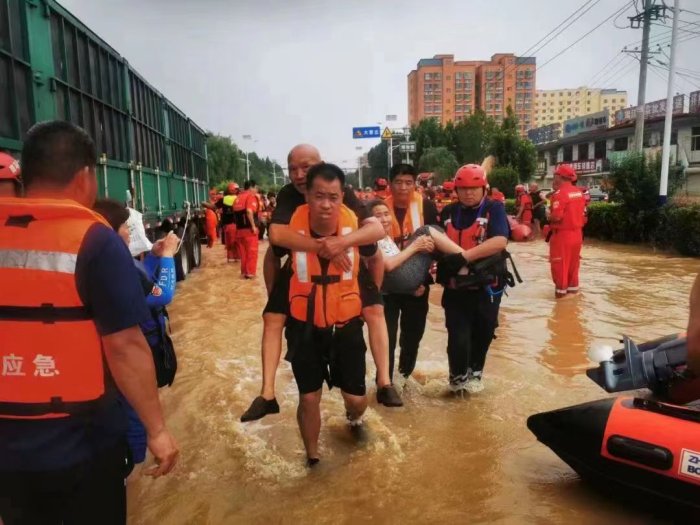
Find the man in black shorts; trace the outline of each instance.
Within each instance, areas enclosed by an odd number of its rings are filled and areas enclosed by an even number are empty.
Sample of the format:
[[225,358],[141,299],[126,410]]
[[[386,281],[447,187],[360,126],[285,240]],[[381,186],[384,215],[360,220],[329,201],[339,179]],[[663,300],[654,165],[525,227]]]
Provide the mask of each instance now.
[[[277,195],[277,205],[271,219],[269,230],[270,246],[265,254],[264,265],[264,275],[269,297],[263,315],[264,324],[262,346],[263,382],[261,392],[241,418],[242,421],[251,421],[280,411],[275,396],[275,376],[281,355],[282,333],[288,314],[287,296],[289,277],[288,267],[281,268],[280,260],[288,249],[315,251],[347,271],[349,263],[345,250],[351,246],[369,245],[384,237],[384,232],[379,223],[372,218],[367,218],[358,230],[342,238],[308,239],[289,228],[289,223],[295,210],[305,203],[306,175],[311,167],[321,162],[320,154],[314,146],[303,144],[293,147],[288,156],[288,164],[291,183],[283,187]],[[360,288],[363,304],[362,315],[368,326],[370,346],[377,369],[377,401],[387,406],[401,406],[402,402],[389,378],[388,337],[381,294],[378,287],[383,275],[383,264],[381,254],[377,253],[368,259],[372,274],[361,264]],[[357,214],[363,213],[364,208],[351,190],[344,189],[343,202]]]
[[[321,424],[320,404],[323,382],[327,382],[330,388],[339,387],[344,400],[347,417],[352,430],[361,430],[362,416],[367,406],[365,379],[365,345],[362,328],[359,275],[361,263],[359,255],[370,256],[376,252],[376,242],[368,246],[351,247],[344,252],[350,263],[348,268],[333,264],[330,259],[312,251],[291,250],[289,268],[288,317],[286,333],[288,348],[286,359],[290,361],[300,396],[297,417],[307,455],[307,464],[310,468],[319,461],[318,443]],[[290,228],[309,239],[342,238],[358,230],[358,219],[350,209],[342,204],[344,175],[341,169],[332,164],[320,163],[309,169],[307,177],[307,204],[299,206],[291,217]]]

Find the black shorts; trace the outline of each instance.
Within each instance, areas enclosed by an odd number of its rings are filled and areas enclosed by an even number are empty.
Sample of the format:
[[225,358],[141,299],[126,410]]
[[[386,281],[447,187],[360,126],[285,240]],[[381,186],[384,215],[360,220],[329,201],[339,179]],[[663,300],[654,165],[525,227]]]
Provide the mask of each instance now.
[[[291,263],[288,259],[274,283],[263,313],[273,313],[289,315],[289,283],[291,276]],[[361,261],[358,276],[358,283],[362,305],[363,308],[379,304],[383,306],[383,301],[381,292],[372,278],[364,262]]]
[[300,394],[310,393],[321,389],[325,380],[330,388],[337,387],[348,394],[363,396],[366,392],[365,378],[366,370],[365,356],[366,350],[362,327],[363,323],[359,317],[339,328],[321,329],[313,327],[309,330],[304,322],[289,317],[285,333],[287,341],[288,351],[286,359],[291,362],[293,372]]

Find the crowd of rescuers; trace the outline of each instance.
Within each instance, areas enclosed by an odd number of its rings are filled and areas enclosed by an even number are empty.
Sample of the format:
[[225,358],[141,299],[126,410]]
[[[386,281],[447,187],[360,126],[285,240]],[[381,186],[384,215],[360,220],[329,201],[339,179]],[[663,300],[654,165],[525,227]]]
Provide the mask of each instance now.
[[[367,406],[365,375],[365,343],[362,333],[363,321],[368,325],[369,342],[377,372],[375,377],[377,402],[388,407],[403,406],[400,391],[413,372],[426,325],[433,260],[438,258],[437,279],[445,288],[442,300],[448,333],[449,388],[458,395],[476,394],[484,389],[483,371],[487,353],[496,327],[501,296],[507,283],[512,281],[504,257],[509,229],[503,204],[487,198],[486,172],[490,166],[466,165],[459,169],[453,182],[456,199],[445,205],[439,215],[435,203],[417,190],[417,171],[409,164],[394,165],[386,186],[379,181],[379,190],[388,190],[382,197],[363,203],[345,183],[344,172],[335,165],[324,163],[318,150],[309,144],[296,145],[287,156],[291,182],[280,190],[269,227],[270,246],[265,254],[264,273],[269,298],[263,314],[261,391],[240,419],[246,423],[280,411],[275,395],[275,376],[281,357],[283,330],[288,345],[285,359],[290,362],[299,392],[298,419],[309,467],[319,462],[320,403],[323,383],[341,389],[350,430],[360,436],[364,433],[362,416]],[[393,369],[397,344],[400,350],[396,377]]]
[[[157,388],[172,384],[176,368],[175,352],[167,334],[165,309],[175,291],[174,255],[181,244],[173,233],[150,245],[139,217],[118,201],[97,200],[96,146],[84,130],[63,120],[36,124],[27,134],[20,163],[7,154],[0,154],[0,520],[6,525],[29,523],[126,523],[125,479],[150,449],[155,462],[144,471],[155,478],[171,472],[180,450],[165,424]],[[261,391],[240,419],[248,422],[280,411],[275,396],[275,377],[281,356],[283,331],[287,341],[287,354],[299,392],[298,419],[309,468],[319,463],[320,404],[323,382],[342,391],[349,428],[359,439],[364,435],[363,416],[367,406],[364,322],[376,370],[376,400],[386,407],[402,407],[401,389],[413,372],[426,324],[433,263],[437,260],[436,281],[443,286],[449,385],[457,396],[482,392],[486,358],[497,324],[503,289],[515,283],[507,265],[508,222],[502,200],[488,197],[487,175],[493,160],[458,168],[439,213],[435,202],[417,189],[418,172],[409,164],[394,165],[381,197],[362,204],[346,185],[342,169],[323,162],[317,148],[303,143],[290,150],[288,161],[291,182],[280,190],[268,226],[270,242],[263,264],[268,300],[263,313]],[[585,203],[574,187],[576,173],[564,164],[556,170],[551,219],[553,232],[552,267],[558,295],[577,292],[578,255]],[[255,184],[251,181],[243,204],[235,208],[236,240],[241,226],[245,253],[255,253],[250,237],[257,239]],[[698,288],[695,284],[688,334],[691,367],[700,362]],[[401,349],[395,374],[395,347]]]
[[136,462],[143,462],[148,447],[155,463],[145,467],[144,474],[155,477],[167,475],[176,464],[180,450],[165,424],[157,388],[171,383],[175,372],[174,351],[165,333],[163,308],[173,297],[175,279],[172,258],[180,242],[173,233],[134,254],[129,248],[133,243],[129,209],[114,201],[97,202],[96,146],[84,130],[66,121],[38,123],[27,132],[19,166],[9,155],[0,154],[0,396],[0,522],[6,525],[43,523],[118,524],[126,523],[126,479]]

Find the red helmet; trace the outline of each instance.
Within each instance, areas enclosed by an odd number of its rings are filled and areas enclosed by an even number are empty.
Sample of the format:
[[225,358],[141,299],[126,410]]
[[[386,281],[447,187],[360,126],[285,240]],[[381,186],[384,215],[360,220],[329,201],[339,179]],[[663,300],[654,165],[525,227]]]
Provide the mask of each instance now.
[[559,164],[555,170],[554,175],[557,175],[561,177],[569,180],[573,182],[576,181],[577,177],[576,173],[573,167],[569,164]]
[[526,190],[525,191],[525,186],[521,184],[519,184],[515,186],[515,190],[516,194],[524,193]]
[[386,189],[386,188],[388,184],[386,179],[384,178],[379,178],[375,180],[375,185],[377,189]]
[[455,183],[452,181],[445,181],[442,186],[444,191],[453,191],[455,187]]
[[0,152],[0,180],[13,180],[19,182],[21,173],[19,161],[7,153]]
[[487,187],[487,182],[486,175],[484,170],[479,164],[468,164],[459,168],[456,173],[454,180],[455,188],[480,187]]
[[232,182],[228,184],[226,189],[229,194],[231,194],[235,193],[239,190],[239,186],[237,183],[233,182]]

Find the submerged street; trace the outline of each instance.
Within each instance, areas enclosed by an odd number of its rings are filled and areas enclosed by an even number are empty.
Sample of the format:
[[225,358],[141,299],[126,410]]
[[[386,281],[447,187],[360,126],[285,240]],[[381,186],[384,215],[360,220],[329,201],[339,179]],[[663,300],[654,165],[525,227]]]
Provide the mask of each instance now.
[[370,436],[367,444],[356,446],[347,429],[341,397],[336,390],[322,394],[321,467],[308,472],[295,418],[297,393],[289,365],[283,361],[276,384],[282,413],[245,425],[238,418],[259,391],[261,318],[266,293],[261,276],[255,281],[240,280],[238,264],[227,264],[221,244],[205,251],[203,267],[181,282],[169,314],[180,368],[173,387],[160,391],[168,423],[181,448],[181,461],[172,475],[155,481],[141,476],[129,482],[129,523],[350,523],[359,520],[386,523],[468,521],[472,523],[641,523],[646,517],[589,489],[575,473],[529,433],[524,422],[530,414],[606,397],[605,393],[585,376],[588,348],[596,342],[615,346],[623,332],[639,342],[686,329],[688,293],[697,269],[697,260],[652,253],[649,249],[586,241],[582,255],[581,294],[555,302],[544,241],[509,245],[524,282],[509,291],[501,306],[500,325],[485,368],[485,392],[465,399],[454,398],[447,390],[446,332],[438,285],[431,290],[428,326],[419,353],[416,372],[404,391],[404,408],[390,409],[375,405],[373,384],[374,368],[367,351],[370,404],[366,419]]

